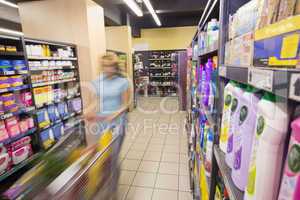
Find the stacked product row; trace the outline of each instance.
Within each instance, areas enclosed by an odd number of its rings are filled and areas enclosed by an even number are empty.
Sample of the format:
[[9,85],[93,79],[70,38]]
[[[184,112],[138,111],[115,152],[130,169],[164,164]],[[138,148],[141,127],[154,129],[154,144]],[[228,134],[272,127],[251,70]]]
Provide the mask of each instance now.
[[[69,130],[76,125],[74,132],[77,126],[82,109],[81,95],[79,82],[78,65],[76,57],[75,46],[23,38],[9,35],[11,36],[1,36],[0,41],[0,116],[0,181],[2,181],[34,160],[38,155],[51,147],[65,134],[65,130]],[[52,140],[47,142],[47,137]],[[43,117],[47,117],[45,121]],[[49,134],[45,133],[47,130]]]
[[[283,159],[285,140],[287,139],[289,126],[289,118],[290,114],[287,109],[287,104],[279,97],[267,92],[262,92],[250,86],[240,84],[230,81],[226,86],[224,92],[224,106],[220,139],[220,149],[225,153],[227,165],[232,169],[231,174],[232,179],[237,188],[245,192],[245,199],[276,199],[280,188],[281,170],[284,163]],[[290,140],[291,148],[287,159],[288,161],[285,172],[286,176],[283,179],[281,192],[278,199],[296,199],[296,195],[300,192],[296,185],[300,184],[299,171],[297,168],[299,161],[300,151],[297,150],[299,142],[299,125],[299,118],[292,123],[293,134]]]

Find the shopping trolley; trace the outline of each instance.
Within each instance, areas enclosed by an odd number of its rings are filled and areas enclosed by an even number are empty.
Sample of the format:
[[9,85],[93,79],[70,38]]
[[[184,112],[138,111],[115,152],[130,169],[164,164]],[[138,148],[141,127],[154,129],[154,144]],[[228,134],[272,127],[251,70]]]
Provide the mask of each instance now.
[[[99,144],[85,150],[85,153],[83,154],[57,176],[52,178],[51,182],[44,184],[42,188],[36,184],[30,185],[30,181],[25,184],[28,187],[20,189],[18,195],[6,196],[7,199],[25,199],[44,200],[48,199],[61,200],[86,200],[101,199],[105,200],[114,199],[117,193],[118,180],[120,172],[119,161],[119,154],[125,132],[125,122],[123,119],[121,123],[116,123],[103,131],[102,135],[99,140]],[[16,191],[16,187],[10,189],[6,194]],[[35,175],[35,180],[38,180],[38,175]],[[17,185],[17,188],[19,189],[23,186]],[[33,188],[36,185],[38,189]]]

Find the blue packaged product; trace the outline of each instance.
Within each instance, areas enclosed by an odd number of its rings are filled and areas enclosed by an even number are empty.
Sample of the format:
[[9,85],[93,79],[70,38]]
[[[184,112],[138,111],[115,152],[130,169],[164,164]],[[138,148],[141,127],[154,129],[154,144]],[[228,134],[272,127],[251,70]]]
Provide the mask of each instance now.
[[13,60],[12,63],[12,65],[15,70],[20,70],[18,71],[23,70],[28,70],[28,66],[27,68],[25,60]]
[[51,128],[49,129],[47,129],[41,132],[40,134],[40,138],[44,148],[47,149],[52,146],[55,142],[53,131]]
[[40,109],[42,110],[38,110],[36,113],[38,124],[40,128],[43,128],[48,126],[49,124],[50,126],[50,121],[48,113],[46,109]]
[[51,121],[52,122],[57,122],[55,121],[60,120],[60,116],[59,115],[58,110],[55,105],[50,105],[48,108],[48,112],[49,118]]
[[58,111],[61,117],[63,118],[68,116],[68,111],[67,104],[64,102],[60,102],[62,103],[58,103],[57,106]]
[[52,127],[53,132],[55,140],[59,140],[64,134],[64,128],[63,123],[60,123]]
[[0,72],[13,71],[13,67],[10,61],[8,60],[1,60],[0,58]]

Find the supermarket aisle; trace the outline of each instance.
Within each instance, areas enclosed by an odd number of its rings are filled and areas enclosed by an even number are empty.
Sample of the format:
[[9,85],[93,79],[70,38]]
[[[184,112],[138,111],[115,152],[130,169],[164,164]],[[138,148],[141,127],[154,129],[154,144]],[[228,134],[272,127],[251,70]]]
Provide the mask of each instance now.
[[[187,139],[184,129],[185,112],[174,112],[177,108],[177,102],[176,98],[170,98],[164,99],[155,97],[142,99],[137,109],[129,115],[129,121],[127,135],[125,139],[121,153],[121,174],[119,184],[118,198],[121,200],[163,200],[168,199],[177,200],[191,200],[192,196],[190,192],[188,172]],[[157,113],[146,113],[150,111]]]

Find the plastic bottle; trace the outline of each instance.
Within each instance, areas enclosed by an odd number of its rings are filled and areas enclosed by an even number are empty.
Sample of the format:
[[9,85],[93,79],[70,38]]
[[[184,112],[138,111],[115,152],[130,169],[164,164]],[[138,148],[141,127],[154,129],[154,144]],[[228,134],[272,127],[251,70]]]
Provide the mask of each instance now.
[[231,168],[233,167],[233,135],[238,125],[238,119],[239,115],[238,111],[240,110],[240,102],[242,98],[243,94],[243,90],[244,86],[240,84],[237,84],[233,91],[232,96],[233,96],[232,103],[230,111],[230,118],[229,131],[227,144],[227,148],[225,160],[228,166]]
[[221,126],[221,130],[219,144],[220,149],[225,153],[227,152],[227,144],[229,131],[230,117],[232,101],[233,97],[232,96],[233,91],[235,87],[235,82],[233,81],[231,81],[225,86],[224,91],[224,99],[223,110]]
[[213,147],[214,138],[213,133],[211,129],[211,127],[208,131],[207,136],[206,146],[206,150],[205,157],[206,157],[205,162],[206,176],[210,177],[211,176],[212,164]]
[[279,98],[269,93],[265,93],[265,94],[258,104],[258,108],[256,124],[256,130],[253,141],[251,157],[248,178],[248,182],[244,197],[245,200],[273,200],[277,199],[283,158],[284,144],[287,133],[288,125],[288,115],[286,103],[282,103]]
[[208,61],[205,66],[205,72],[206,76],[204,89],[203,103],[207,108],[209,101],[209,96],[211,91],[210,90],[211,77],[213,69],[213,63],[211,59],[208,59]]
[[259,101],[259,96],[254,88],[250,86],[248,86],[245,91],[241,100],[241,104],[239,112],[238,123],[237,129],[234,133],[233,138],[233,165],[232,172],[231,176],[234,183],[240,190],[244,191],[247,184],[249,166],[253,136],[255,131],[256,119],[257,106]]
[[290,141],[288,154],[286,162],[280,191],[278,200],[298,200],[300,197],[300,116],[299,118],[292,122],[292,133]]

